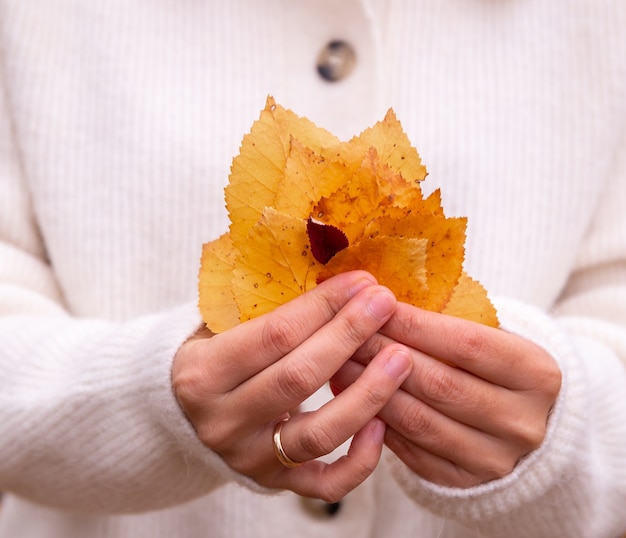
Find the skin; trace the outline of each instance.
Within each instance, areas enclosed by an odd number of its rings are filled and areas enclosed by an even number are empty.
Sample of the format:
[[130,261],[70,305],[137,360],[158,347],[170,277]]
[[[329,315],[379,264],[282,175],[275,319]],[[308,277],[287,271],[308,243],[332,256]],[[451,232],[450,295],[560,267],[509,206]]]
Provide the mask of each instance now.
[[359,378],[371,354],[394,342],[402,342],[410,348],[413,366],[409,377],[379,415],[388,425],[384,441],[408,467],[425,479],[445,486],[469,487],[508,475],[524,456],[541,445],[546,434],[548,416],[557,398],[561,384],[561,372],[554,360],[546,351],[524,338],[472,322],[419,309],[406,304],[398,304],[394,317],[354,355],[331,380],[332,392],[339,394]]
[[[360,369],[359,378],[334,399],[315,412],[297,413],[283,426],[281,439],[286,452],[293,460],[306,463],[291,470],[280,464],[273,451],[273,428],[323,385],[360,349],[364,351],[367,343],[393,315],[397,305],[396,299],[388,289],[378,285],[372,276],[364,272],[350,272],[330,279],[309,292],[265,315],[241,324],[216,336],[203,330],[185,343],[177,353],[173,363],[172,382],[177,399],[204,444],[219,454],[234,469],[251,477],[263,486],[291,490],[301,495],[336,502],[357,486],[374,471],[381,454],[386,425],[376,416],[392,398],[409,374],[412,365],[410,349],[393,342],[383,345]],[[329,453],[354,435],[347,455],[330,464],[312,460]]]
[[[426,311],[399,302],[368,273],[357,271],[336,276],[272,312],[217,335],[203,330],[185,343],[174,357],[172,381],[176,397],[203,443],[223,457],[227,464],[266,487],[288,489],[305,496],[336,502],[360,484],[376,469],[385,442],[409,468],[427,480],[450,486],[468,487],[506,475],[524,455],[540,445],[545,437],[547,418],[559,392],[561,377],[556,363],[543,349],[519,337],[474,323]],[[297,407],[329,380],[336,397],[316,411],[299,414]],[[290,417],[282,429],[282,444],[289,457],[304,464],[291,470],[281,465],[274,455],[272,437],[275,423]],[[334,450],[353,436],[348,454],[331,463],[311,461]]]

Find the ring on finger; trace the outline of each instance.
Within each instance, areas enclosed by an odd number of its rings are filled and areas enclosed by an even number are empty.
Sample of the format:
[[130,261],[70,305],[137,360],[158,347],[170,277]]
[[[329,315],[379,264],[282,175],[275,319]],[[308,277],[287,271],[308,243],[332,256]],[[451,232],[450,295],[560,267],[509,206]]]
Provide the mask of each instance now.
[[273,434],[273,441],[274,451],[277,458],[280,463],[287,468],[291,469],[302,465],[302,462],[298,462],[290,458],[286,453],[283,447],[281,437],[281,432],[283,425],[287,422],[288,418],[279,421],[274,427]]

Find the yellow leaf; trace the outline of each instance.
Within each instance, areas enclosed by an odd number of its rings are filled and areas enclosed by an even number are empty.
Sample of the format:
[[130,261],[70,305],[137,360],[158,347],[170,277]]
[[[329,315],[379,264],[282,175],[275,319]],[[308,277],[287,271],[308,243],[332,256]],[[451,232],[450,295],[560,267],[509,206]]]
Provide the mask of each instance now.
[[283,178],[278,187],[274,205],[275,209],[286,214],[303,218],[308,218],[313,210],[315,201],[331,193],[345,183],[350,174],[346,165],[343,161],[330,159],[302,145],[299,140],[292,138],[290,149],[285,165]]
[[225,234],[215,240],[203,245],[200,271],[199,276],[199,309],[206,325],[213,332],[218,333],[237,325],[239,321],[239,314],[232,291],[231,284],[232,276],[235,263],[236,254],[229,234]]
[[233,292],[240,314],[241,321],[257,317],[294,298],[316,285],[317,274],[322,267],[312,256],[306,231],[306,221],[279,213],[271,208],[266,208],[246,239],[241,244],[236,258],[233,282]]
[[421,307],[497,326],[497,315],[483,287],[463,272],[466,219],[462,217],[449,218],[444,215],[439,189],[424,199],[420,185],[428,173],[392,110],[379,122],[347,142],[340,142],[329,132],[277,105],[272,98],[268,98],[266,107],[243,140],[239,155],[234,158],[228,185],[225,190],[231,233],[203,248],[199,287],[201,312],[208,325],[215,333],[265,313],[311,289],[319,282],[336,274],[355,269],[367,270],[394,292],[399,300]]
[[383,121],[376,124],[371,128],[364,131],[357,139],[364,145],[375,147],[382,161],[387,164],[394,170],[402,174],[404,178],[410,181],[423,181],[428,173],[416,149],[412,146],[409,139],[391,108],[387,113]]
[[250,133],[244,137],[239,155],[233,159],[229,183],[225,190],[226,205],[231,219],[230,229],[235,247],[246,237],[248,232],[259,219],[264,208],[273,205],[278,186],[283,176],[285,165],[289,153],[291,137],[295,137],[308,147],[319,151],[321,147],[333,146],[339,142],[336,137],[324,129],[318,127],[309,120],[298,116],[291,111],[276,104],[273,98],[268,97],[266,105],[259,118],[252,126]]
[[421,159],[416,149],[412,146],[408,137],[404,131],[393,110],[389,109],[383,121],[378,122],[373,126],[365,130],[342,147],[343,158],[348,162],[354,162],[357,166],[372,146],[379,156],[380,161],[396,172],[400,173],[404,178],[411,182],[418,182],[423,180],[427,174],[426,167],[422,164]]
[[496,311],[488,297],[485,289],[480,283],[463,273],[458,284],[455,288],[450,300],[442,311],[442,313],[462,318],[493,327],[499,327],[499,323]]

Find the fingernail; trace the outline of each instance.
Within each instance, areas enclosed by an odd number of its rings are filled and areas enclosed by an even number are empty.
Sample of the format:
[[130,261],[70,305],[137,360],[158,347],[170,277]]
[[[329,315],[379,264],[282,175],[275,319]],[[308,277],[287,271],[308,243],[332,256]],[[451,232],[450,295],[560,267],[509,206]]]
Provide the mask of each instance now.
[[411,360],[408,354],[404,352],[394,352],[389,358],[385,365],[384,369],[389,376],[394,379],[400,379],[404,377],[410,368]]
[[368,301],[367,306],[369,312],[377,319],[382,320],[388,318],[394,310],[396,305],[396,298],[388,292],[384,291],[379,291],[372,294]]

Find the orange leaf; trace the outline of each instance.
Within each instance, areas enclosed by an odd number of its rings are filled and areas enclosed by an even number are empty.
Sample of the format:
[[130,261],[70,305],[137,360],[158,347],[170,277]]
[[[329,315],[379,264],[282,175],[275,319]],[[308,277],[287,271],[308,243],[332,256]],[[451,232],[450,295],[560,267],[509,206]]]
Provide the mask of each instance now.
[[386,286],[394,292],[398,300],[418,305],[424,296],[428,296],[425,265],[427,243],[426,239],[391,237],[378,237],[371,239],[366,239],[339,252],[325,265],[325,269],[321,271],[317,281],[321,282],[334,275],[356,269],[362,269],[368,271],[376,277],[379,283]]
[[427,239],[427,246],[425,268],[428,291],[428,295],[420,299],[420,307],[434,311],[440,311],[448,301],[462,273],[466,224],[467,218],[447,218],[441,214],[420,214],[412,213],[408,215],[403,215],[404,209],[400,208],[390,208],[386,215],[370,223],[364,233],[369,236],[413,237]]
[[375,149],[371,148],[367,153],[360,166],[348,180],[343,182],[334,192],[322,197],[313,209],[314,216],[326,223],[333,225],[343,230],[351,241],[356,241],[362,236],[365,226],[374,219],[385,213],[385,208],[398,205],[405,207],[417,208],[423,202],[421,191],[418,184],[408,182],[400,175],[379,159]]

